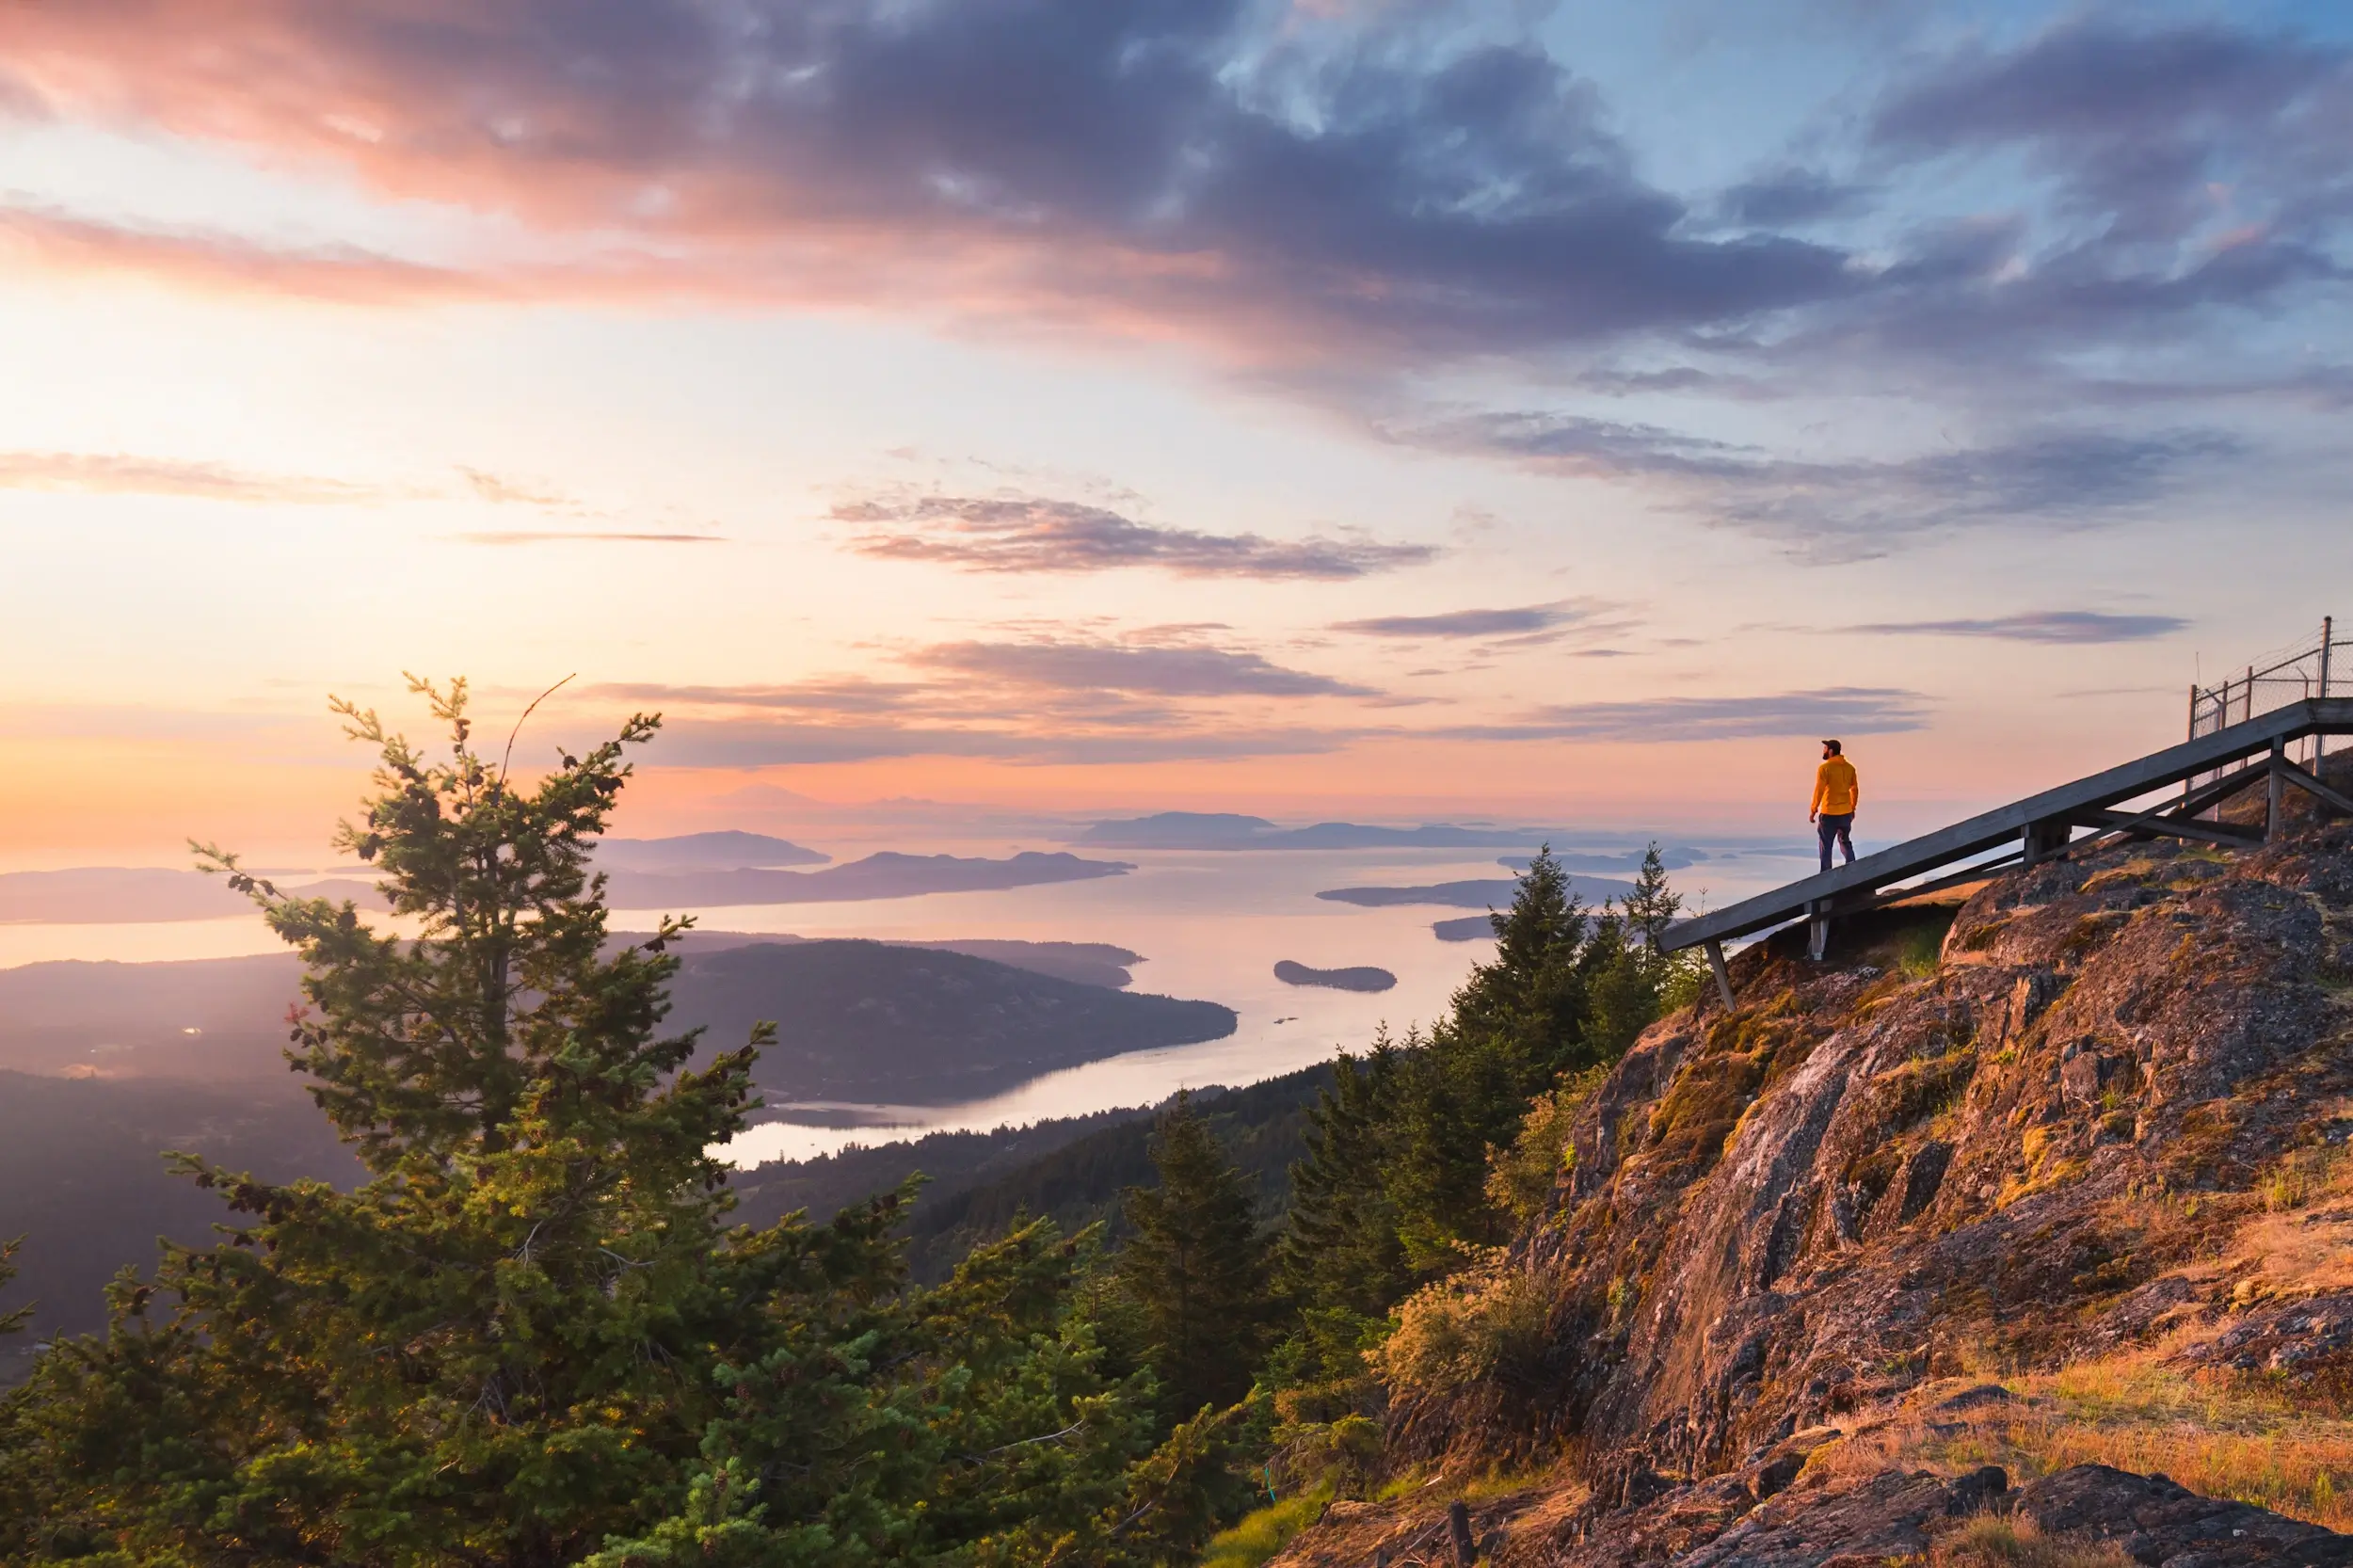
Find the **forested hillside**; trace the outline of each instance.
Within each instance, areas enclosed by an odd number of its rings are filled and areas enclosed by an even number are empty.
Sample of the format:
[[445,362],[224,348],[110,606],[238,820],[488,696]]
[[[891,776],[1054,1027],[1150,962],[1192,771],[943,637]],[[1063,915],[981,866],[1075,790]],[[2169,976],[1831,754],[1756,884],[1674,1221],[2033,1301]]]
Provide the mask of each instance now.
[[[376,796],[335,847],[374,864],[419,938],[377,937],[349,906],[283,892],[207,851],[303,959],[304,1010],[291,1020],[296,1061],[364,1175],[353,1187],[242,1173],[192,1150],[181,1174],[222,1201],[217,1241],[168,1250],[158,1269],[113,1288],[107,1332],[40,1353],[0,1420],[0,1548],[14,1560],[551,1563],[1190,1563],[1273,1476],[1315,1452],[1360,1469],[1385,1398],[1368,1360],[1408,1295],[1474,1266],[1550,1181],[1566,1086],[1615,1058],[1691,981],[1641,940],[1675,912],[1655,856],[1622,910],[1582,910],[1557,863],[1540,855],[1497,924],[1497,947],[1434,1029],[1268,1085],[1177,1100],[1148,1122],[1112,1123],[914,1208],[897,1190],[808,1218],[770,1218],[793,1193],[747,1180],[744,1210],[711,1152],[742,1126],[772,1029],[756,1021],[696,1045],[661,1007],[681,968],[677,923],[627,946],[609,942],[587,856],[653,719],[515,792],[470,748],[464,691],[420,686],[452,731],[447,761],[431,761],[357,708],[344,715],[381,753]],[[871,1154],[799,1178],[801,1194],[892,1174]]]

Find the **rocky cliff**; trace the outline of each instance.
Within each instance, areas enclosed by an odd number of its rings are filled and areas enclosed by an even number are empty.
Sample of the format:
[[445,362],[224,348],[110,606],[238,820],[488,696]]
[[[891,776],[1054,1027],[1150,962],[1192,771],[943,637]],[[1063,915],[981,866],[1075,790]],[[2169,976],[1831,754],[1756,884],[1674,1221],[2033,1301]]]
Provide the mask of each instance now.
[[[2353,827],[2298,809],[2285,842],[2255,851],[2144,841],[2000,877],[1952,904],[1891,908],[1844,923],[1826,963],[1807,964],[1794,939],[1767,942],[1735,959],[1736,1010],[1707,1002],[1652,1027],[1583,1107],[1554,1197],[1481,1289],[1521,1303],[1519,1329],[1500,1304],[1467,1374],[1393,1389],[1387,1472],[1417,1485],[1387,1503],[1340,1503],[1281,1559],[1301,1564],[1440,1559],[1434,1511],[1467,1490],[1473,1541],[1498,1562],[1804,1564],[1958,1553],[2014,1559],[2037,1529],[2091,1555],[2194,1568],[2220,1562],[2353,1560],[2353,1542],[2285,1513],[2333,1525],[2353,1460],[2353,1168],[2340,1161],[2353,1104]],[[2206,1480],[2238,1503],[2094,1460],[2166,1457],[2184,1480]]]

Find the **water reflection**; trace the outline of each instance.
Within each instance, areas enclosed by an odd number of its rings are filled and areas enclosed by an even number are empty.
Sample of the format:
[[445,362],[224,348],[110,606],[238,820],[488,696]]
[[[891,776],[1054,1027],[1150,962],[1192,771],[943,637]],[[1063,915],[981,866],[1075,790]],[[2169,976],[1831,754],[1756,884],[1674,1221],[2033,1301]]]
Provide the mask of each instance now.
[[[922,941],[970,938],[1112,942],[1146,956],[1135,971],[1136,990],[1221,1001],[1240,1015],[1237,1033],[1222,1041],[1129,1053],[1049,1074],[984,1100],[951,1106],[772,1107],[726,1151],[739,1164],[808,1156],[939,1129],[977,1129],[1156,1102],[1182,1087],[1248,1084],[1327,1060],[1338,1047],[1362,1048],[1384,1022],[1397,1032],[1438,1016],[1472,964],[1492,952],[1489,942],[1440,943],[1431,922],[1473,912],[1436,906],[1367,908],[1315,899],[1318,890],[1351,885],[1414,885],[1506,876],[1485,851],[1372,852],[1118,852],[1138,869],[1126,876],[1014,889],[835,904],[711,908],[696,912],[704,930]],[[60,958],[143,961],[230,956],[280,950],[257,916],[140,925],[0,925],[0,967]],[[1793,867],[1783,846],[1749,843],[1736,860],[1718,859],[1677,875],[1687,892],[1706,887],[1717,904],[1788,880]],[[1396,988],[1374,995],[1284,985],[1271,972],[1285,958],[1319,969],[1374,965],[1397,975]],[[644,929],[662,910],[615,910],[616,929]],[[959,846],[959,853],[1003,853],[1014,845]]]

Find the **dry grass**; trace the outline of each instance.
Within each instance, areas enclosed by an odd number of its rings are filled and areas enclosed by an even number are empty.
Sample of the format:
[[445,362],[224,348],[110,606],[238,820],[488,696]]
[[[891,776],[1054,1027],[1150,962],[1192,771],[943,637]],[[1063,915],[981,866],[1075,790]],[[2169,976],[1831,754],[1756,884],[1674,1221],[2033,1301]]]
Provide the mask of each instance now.
[[2281,1294],[2297,1294],[2353,1287],[2353,1157],[2341,1145],[2289,1150],[2265,1171],[2255,1185],[2264,1208],[2243,1222],[2225,1256],[2225,1266],[2245,1275],[2238,1294],[2242,1304]]
[[1378,1349],[1368,1353],[1379,1376],[1394,1392],[1442,1393],[1496,1376],[1509,1377],[1543,1352],[1548,1303],[1545,1289],[1522,1269],[1512,1266],[1503,1248],[1489,1250],[1474,1266],[1423,1288],[1397,1308],[1397,1328]]
[[[1817,1451],[1808,1467],[1856,1480],[1890,1466],[1921,1466],[1960,1474],[1988,1464],[2002,1465],[2018,1481],[2096,1462],[2140,1474],[2160,1473],[2202,1495],[2244,1501],[2342,1531],[2353,1529],[2353,1421],[2304,1408],[2261,1383],[2190,1376],[2158,1364],[2158,1352],[2149,1351],[2075,1366],[2057,1372],[2002,1378],[2015,1400],[1945,1417],[1919,1409],[1859,1429],[1852,1437]],[[1929,1392],[1929,1401],[1954,1388],[1949,1384]]]
[[2043,1533],[2028,1519],[1981,1513],[1935,1540],[1928,1560],[1934,1568],[2127,1568],[2130,1561],[2117,1546]]

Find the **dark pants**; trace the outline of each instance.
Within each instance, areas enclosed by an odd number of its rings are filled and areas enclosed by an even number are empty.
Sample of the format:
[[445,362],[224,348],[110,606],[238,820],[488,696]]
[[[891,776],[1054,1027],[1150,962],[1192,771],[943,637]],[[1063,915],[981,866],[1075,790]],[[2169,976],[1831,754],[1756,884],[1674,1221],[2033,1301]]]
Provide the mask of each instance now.
[[1833,867],[1833,841],[1843,851],[1846,863],[1852,863],[1856,856],[1851,843],[1850,832],[1854,812],[1838,814],[1824,813],[1819,816],[1817,825],[1820,854],[1820,870],[1827,873]]

